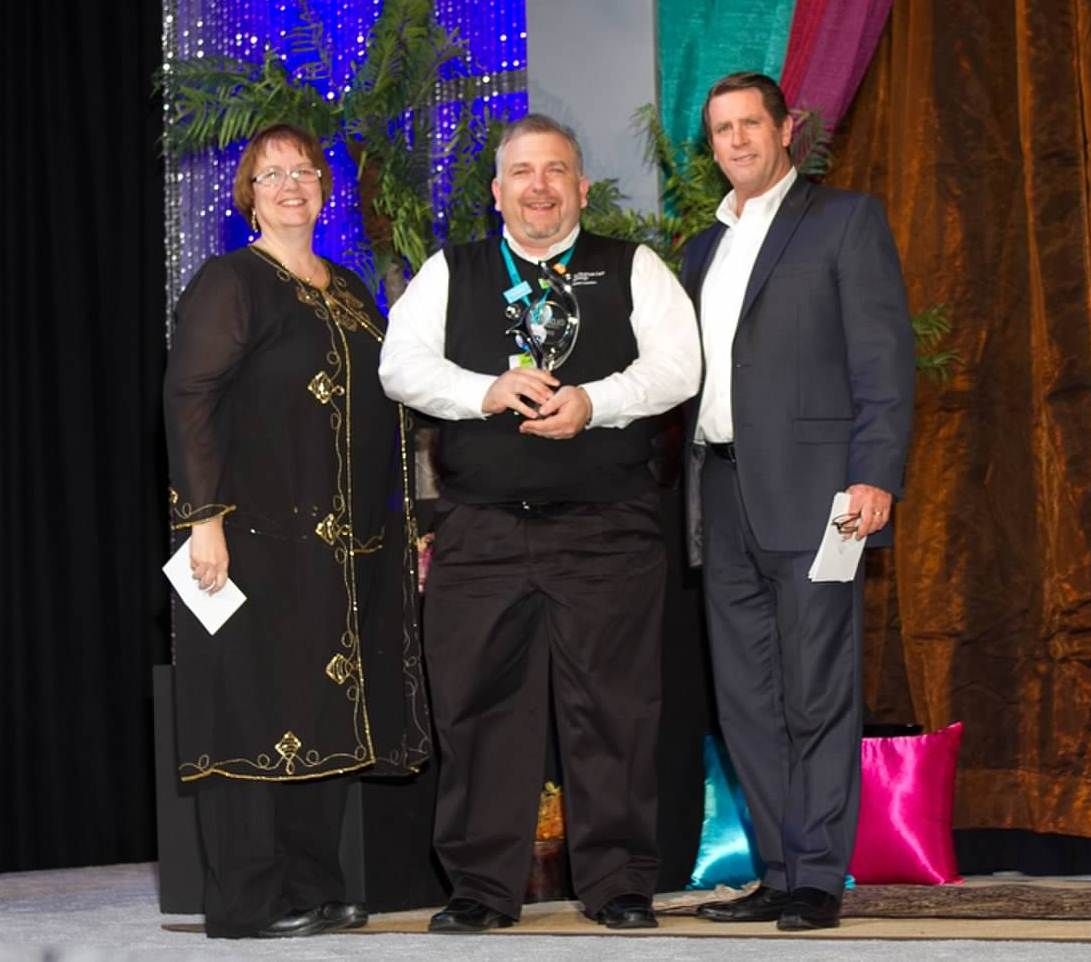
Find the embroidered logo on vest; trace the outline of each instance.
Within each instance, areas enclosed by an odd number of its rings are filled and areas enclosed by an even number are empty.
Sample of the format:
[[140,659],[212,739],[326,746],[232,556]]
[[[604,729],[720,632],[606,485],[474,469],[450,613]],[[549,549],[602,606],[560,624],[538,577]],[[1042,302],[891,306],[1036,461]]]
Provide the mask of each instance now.
[[568,273],[568,278],[572,286],[593,286],[598,284],[606,275],[606,270],[599,270],[597,271],[572,271]]

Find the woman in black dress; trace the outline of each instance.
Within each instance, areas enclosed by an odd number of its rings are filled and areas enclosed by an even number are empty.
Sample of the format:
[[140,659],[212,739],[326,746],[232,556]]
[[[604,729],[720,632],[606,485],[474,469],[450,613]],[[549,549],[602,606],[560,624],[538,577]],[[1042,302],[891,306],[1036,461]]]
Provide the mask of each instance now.
[[350,775],[403,775],[417,771],[432,751],[416,623],[415,525],[404,413],[381,391],[376,370],[385,323],[358,277],[312,251],[314,224],[330,192],[330,171],[318,141],[302,130],[281,124],[257,134],[242,154],[233,192],[237,207],[261,235],[250,247],[205,262],[177,304],[177,327],[164,384],[174,528],[189,530],[191,569],[201,588],[218,592],[230,575],[248,599],[213,637],[182,604],[176,606],[175,664],[180,779],[196,789],[199,825],[207,868],[205,890],[206,932],[212,937],[293,936],[364,924],[366,908],[346,903],[337,850]]

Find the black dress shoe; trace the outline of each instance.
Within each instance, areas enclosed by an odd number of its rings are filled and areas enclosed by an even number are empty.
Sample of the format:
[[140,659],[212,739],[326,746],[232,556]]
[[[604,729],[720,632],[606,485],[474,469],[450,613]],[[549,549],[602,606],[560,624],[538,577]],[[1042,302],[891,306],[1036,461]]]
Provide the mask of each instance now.
[[658,924],[648,897],[635,894],[627,894],[611,898],[593,917],[594,921],[612,929],[656,928]]
[[791,900],[778,918],[777,929],[791,931],[838,927],[839,923],[841,903],[841,899],[837,896],[815,888],[801,887],[791,892]]
[[743,922],[774,921],[780,919],[782,912],[790,902],[790,893],[759,884],[757,889],[746,896],[735,900],[704,903],[697,908],[697,916],[716,922]]
[[463,933],[484,931],[489,929],[511,927],[514,919],[495,910],[472,898],[457,897],[451,899],[447,906],[441,911],[432,916],[427,931],[435,933]]
[[336,901],[330,901],[321,906],[320,912],[326,923],[326,930],[331,931],[356,928],[366,925],[368,918],[368,911],[366,905],[362,903],[347,903]]
[[257,938],[280,938],[301,937],[315,935],[328,930],[329,926],[323,917],[321,907],[301,912],[293,912],[281,917],[256,933]]

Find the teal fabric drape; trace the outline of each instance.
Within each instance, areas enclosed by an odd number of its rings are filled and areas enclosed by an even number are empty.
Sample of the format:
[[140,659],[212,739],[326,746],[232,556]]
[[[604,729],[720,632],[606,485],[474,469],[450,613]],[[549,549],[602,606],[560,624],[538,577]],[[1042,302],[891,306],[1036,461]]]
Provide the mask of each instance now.
[[701,108],[708,89],[721,75],[740,70],[757,70],[778,79],[781,73],[796,0],[658,0],[658,34],[660,85],[660,113],[668,133],[675,143],[701,137]]

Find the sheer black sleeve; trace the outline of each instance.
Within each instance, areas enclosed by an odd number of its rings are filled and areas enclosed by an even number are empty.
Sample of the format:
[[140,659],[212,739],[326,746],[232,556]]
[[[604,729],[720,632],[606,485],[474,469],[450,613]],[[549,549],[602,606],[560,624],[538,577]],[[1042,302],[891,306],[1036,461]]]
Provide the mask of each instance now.
[[171,482],[171,526],[181,529],[233,511],[236,505],[225,504],[219,494],[225,454],[221,399],[229,392],[235,372],[246,352],[250,325],[250,301],[243,282],[230,263],[221,257],[207,261],[184,290],[176,310],[176,329],[168,359],[164,388],[164,407]]

